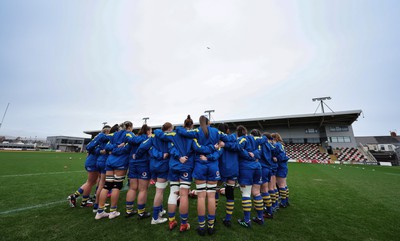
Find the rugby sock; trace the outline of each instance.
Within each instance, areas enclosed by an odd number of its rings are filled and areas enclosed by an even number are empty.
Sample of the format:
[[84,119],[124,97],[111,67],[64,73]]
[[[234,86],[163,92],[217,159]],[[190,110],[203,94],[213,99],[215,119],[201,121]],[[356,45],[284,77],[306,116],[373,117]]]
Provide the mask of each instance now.
[[273,210],[275,206],[275,198],[274,191],[272,190],[267,191],[269,192],[271,200],[271,204]]
[[275,197],[275,206],[278,207],[279,207],[279,194],[278,189],[274,189]]
[[158,219],[159,213],[161,209],[161,206],[157,206],[159,207],[153,207],[153,219],[156,220]]
[[139,215],[143,215],[145,211],[145,204],[139,204],[137,205],[138,207],[138,213]]
[[215,202],[216,208],[218,205],[220,193],[219,192],[219,187],[215,194]]
[[93,208],[94,209],[98,209],[99,207],[98,203],[94,203]]
[[104,211],[105,206],[100,207],[98,208],[97,213],[103,213]]
[[286,188],[286,206],[289,202],[289,190],[288,186],[284,187]]
[[128,202],[127,200],[126,205],[126,213],[129,214],[133,212],[133,210],[134,202],[132,201],[133,202]]
[[266,193],[261,193],[261,195],[263,199],[264,206],[266,207],[267,212],[271,214],[272,212],[271,208],[272,206],[271,197],[269,193],[270,192],[264,192]]
[[204,230],[205,226],[205,216],[198,216],[199,228],[203,228]]
[[80,188],[74,193],[75,197],[78,197],[85,191],[81,188]]
[[215,219],[215,215],[208,215],[208,216],[207,220],[208,218],[207,224],[208,222],[208,228],[212,228],[214,227]]
[[114,206],[110,207],[110,212],[118,211],[117,210],[117,206]]
[[253,202],[254,202],[254,206],[257,213],[257,215],[259,219],[263,219],[263,197],[262,199],[261,195],[257,195],[259,196],[255,196]]
[[227,200],[226,203],[226,213],[225,220],[231,220],[232,212],[233,214],[234,204],[234,200]]
[[82,203],[86,203],[89,199],[90,196],[88,195],[86,196],[82,196]]
[[186,224],[188,219],[188,213],[184,214],[180,214],[181,222],[181,224]]
[[246,223],[250,221],[250,215],[252,203],[251,202],[251,198],[249,197],[242,197],[242,206],[244,214],[244,220]]
[[281,197],[281,203],[282,205],[286,205],[286,189],[284,188],[279,188],[279,193]]
[[175,221],[175,212],[168,212],[168,216],[169,222]]

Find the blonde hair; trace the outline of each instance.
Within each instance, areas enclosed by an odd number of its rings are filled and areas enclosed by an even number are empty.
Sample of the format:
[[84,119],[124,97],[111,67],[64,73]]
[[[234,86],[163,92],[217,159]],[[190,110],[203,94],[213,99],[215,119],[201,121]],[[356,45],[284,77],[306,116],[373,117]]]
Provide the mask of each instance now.
[[272,133],[271,135],[274,140],[281,143],[282,144],[284,144],[283,140],[282,139],[282,138],[279,133]]
[[128,121],[126,121],[121,124],[120,125],[120,129],[125,130],[128,128],[133,126],[132,122]]

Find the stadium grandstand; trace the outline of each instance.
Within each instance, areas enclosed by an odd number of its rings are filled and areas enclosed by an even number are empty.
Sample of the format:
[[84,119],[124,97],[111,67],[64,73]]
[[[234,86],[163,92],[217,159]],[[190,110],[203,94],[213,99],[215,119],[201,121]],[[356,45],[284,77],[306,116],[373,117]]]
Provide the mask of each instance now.
[[[262,132],[279,132],[283,139],[288,156],[294,161],[312,163],[330,163],[334,162],[349,163],[376,163],[376,160],[357,144],[353,131],[352,125],[362,113],[361,109],[348,111],[295,115],[271,117],[266,117],[215,121],[211,124],[216,127],[221,123],[227,123],[233,131],[237,126],[242,125],[246,127],[249,131],[252,129],[258,129]],[[84,131],[85,134],[91,135],[92,138],[100,132],[100,130],[94,130],[92,131]],[[162,125],[154,125],[152,129],[160,129]],[[134,133],[138,131],[141,127],[134,127]],[[182,126],[182,124],[173,124],[176,126]],[[194,126],[198,126],[197,122]]]

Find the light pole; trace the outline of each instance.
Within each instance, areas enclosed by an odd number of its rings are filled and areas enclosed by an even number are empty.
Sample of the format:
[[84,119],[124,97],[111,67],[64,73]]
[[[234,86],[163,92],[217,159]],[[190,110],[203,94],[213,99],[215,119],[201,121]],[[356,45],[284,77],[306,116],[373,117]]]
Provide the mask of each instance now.
[[209,118],[208,118],[211,123],[211,113],[216,111],[214,110],[207,110],[203,113],[208,113]]
[[103,124],[103,127],[108,123],[106,122],[101,123]]
[[144,120],[144,124],[147,124],[147,119],[148,121],[149,117],[145,117],[141,119]]
[[318,108],[321,104],[321,106],[322,113],[325,113],[324,108],[324,104],[327,107],[334,113],[334,111],[323,101],[326,100],[331,100],[331,97],[316,97],[318,98],[313,98],[312,101],[319,101],[320,103],[318,105],[316,110],[314,114],[315,114],[318,109]]

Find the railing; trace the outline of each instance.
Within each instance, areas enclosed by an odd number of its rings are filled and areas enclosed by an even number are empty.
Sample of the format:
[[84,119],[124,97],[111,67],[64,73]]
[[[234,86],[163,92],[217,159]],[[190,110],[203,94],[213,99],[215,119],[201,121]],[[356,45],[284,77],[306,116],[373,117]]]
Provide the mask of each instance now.
[[377,161],[375,157],[368,151],[365,150],[363,145],[361,144],[363,143],[359,143],[358,148],[363,155],[366,156],[369,161],[369,162],[373,162],[377,163]]

